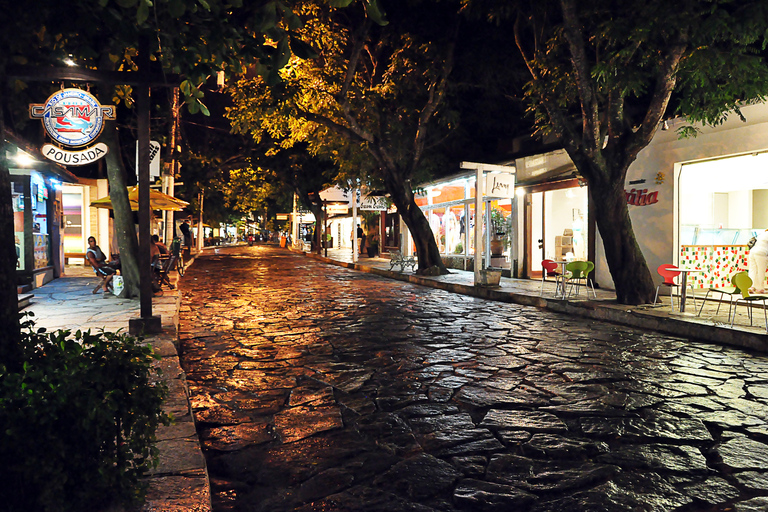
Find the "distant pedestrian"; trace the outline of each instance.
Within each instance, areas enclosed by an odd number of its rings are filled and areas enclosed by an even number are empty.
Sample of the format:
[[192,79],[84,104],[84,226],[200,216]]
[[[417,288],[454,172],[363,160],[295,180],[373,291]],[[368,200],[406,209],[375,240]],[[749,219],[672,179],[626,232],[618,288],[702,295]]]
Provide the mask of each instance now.
[[192,245],[191,232],[189,224],[186,218],[179,227],[184,239],[184,245],[189,247]]

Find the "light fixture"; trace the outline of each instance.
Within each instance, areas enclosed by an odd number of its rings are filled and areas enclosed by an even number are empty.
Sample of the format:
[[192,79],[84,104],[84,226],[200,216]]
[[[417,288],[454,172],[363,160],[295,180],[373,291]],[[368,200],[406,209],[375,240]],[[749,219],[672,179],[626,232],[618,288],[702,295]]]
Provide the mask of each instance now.
[[68,66],[74,67],[77,66],[77,63],[73,60],[72,55],[70,55],[62,61]]
[[515,192],[518,197],[524,197],[526,194],[526,192],[524,188],[520,188],[518,187]]
[[17,152],[14,157],[14,161],[19,165],[23,167],[27,167],[33,165],[36,161],[32,156],[25,152],[21,150],[17,150]]

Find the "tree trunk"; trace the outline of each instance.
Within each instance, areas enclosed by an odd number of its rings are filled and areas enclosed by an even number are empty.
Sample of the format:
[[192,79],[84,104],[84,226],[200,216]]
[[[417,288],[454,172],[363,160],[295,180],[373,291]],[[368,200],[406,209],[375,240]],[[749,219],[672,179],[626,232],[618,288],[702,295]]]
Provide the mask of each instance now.
[[655,294],[655,286],[646,261],[634,234],[622,181],[603,185],[598,182],[589,184],[595,210],[598,229],[602,238],[609,269],[616,289],[617,299],[620,304],[636,305],[651,303]]
[[400,214],[408,228],[413,238],[418,259],[418,273],[423,274],[443,275],[449,273],[443,262],[432,230],[423,212],[416,203],[414,194],[407,186],[407,181],[400,187],[392,180],[386,180],[387,189]]
[[11,370],[17,370],[21,364],[21,353],[19,345],[20,335],[18,303],[16,287],[16,259],[14,235],[14,222],[11,191],[10,173],[6,153],[4,114],[4,107],[0,102],[0,323],[3,327],[0,331],[0,366],[4,365]]
[[138,254],[138,242],[134,220],[128,196],[126,176],[121,162],[119,141],[116,124],[110,121],[105,127],[102,137],[105,143],[109,146],[110,150],[105,157],[110,188],[110,199],[114,213],[114,229],[120,254],[121,275],[124,279],[124,290],[121,297],[139,297],[140,285]]

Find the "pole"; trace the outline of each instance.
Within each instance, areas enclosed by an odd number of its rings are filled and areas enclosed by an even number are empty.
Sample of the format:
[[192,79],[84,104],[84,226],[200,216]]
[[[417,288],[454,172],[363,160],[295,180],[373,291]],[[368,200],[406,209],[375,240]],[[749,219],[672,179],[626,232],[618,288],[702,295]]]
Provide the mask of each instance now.
[[353,263],[357,263],[358,259],[358,253],[359,251],[357,239],[357,198],[358,188],[353,189],[352,200],[353,211],[352,222],[352,252],[353,250],[352,259]]
[[324,254],[327,259],[327,251],[328,247],[327,238],[327,203],[323,201],[324,214],[323,216],[324,226],[322,238],[322,243],[325,250]]
[[481,209],[482,205],[481,199],[483,194],[482,177],[483,179],[483,169],[479,165],[476,170],[475,195],[475,205],[474,234],[474,246],[475,250],[474,259],[474,285],[481,284],[480,272],[481,264],[480,260],[482,256],[482,231],[478,227],[482,218],[482,213]]
[[[139,318],[129,318],[129,333],[133,335],[149,334],[162,332],[161,316],[152,316],[152,273],[150,257],[150,217],[149,172],[150,160],[149,156],[150,134],[150,85],[143,84],[138,87],[137,99],[139,159],[138,163],[139,227],[139,247],[138,262],[139,268],[140,314]],[[141,74],[149,70],[149,37],[143,33],[139,39],[138,69]]]
[[[141,85],[139,89],[137,101],[138,111],[139,167],[139,247],[140,303],[140,317],[147,318],[152,317],[152,294],[150,250],[150,229],[149,174],[150,107],[150,89],[148,85]],[[142,72],[149,69],[149,39],[145,36],[141,36],[139,46],[139,68]]]
[[196,244],[197,252],[200,253],[203,248],[203,235],[204,231],[203,222],[203,210],[204,196],[204,192],[202,189],[199,194],[199,215],[198,230]]

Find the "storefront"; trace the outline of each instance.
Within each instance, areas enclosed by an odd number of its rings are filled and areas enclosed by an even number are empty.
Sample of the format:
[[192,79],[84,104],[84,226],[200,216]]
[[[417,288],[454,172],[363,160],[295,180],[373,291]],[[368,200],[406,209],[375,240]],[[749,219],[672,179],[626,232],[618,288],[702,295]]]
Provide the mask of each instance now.
[[[475,223],[476,172],[464,172],[442,180],[435,181],[422,186],[415,202],[423,211],[430,225],[438,247],[446,266],[464,270],[473,270],[475,253],[475,237],[473,236]],[[510,270],[515,260],[514,241],[516,234],[513,212],[514,198],[506,199],[489,198],[485,203],[491,214],[490,220],[491,232],[489,241],[485,222],[481,222],[482,238],[482,246],[490,245],[490,266]],[[479,254],[485,255],[485,249],[480,249]],[[411,251],[414,247],[410,241]]]
[[11,196],[14,221],[14,240],[17,256],[17,283],[23,286],[38,287],[60,276],[63,272],[64,256],[62,232],[62,216],[63,212],[61,188],[63,182],[76,182],[76,177],[63,168],[55,164],[46,162],[31,149],[21,150],[22,142],[13,139],[8,156],[11,186]]

